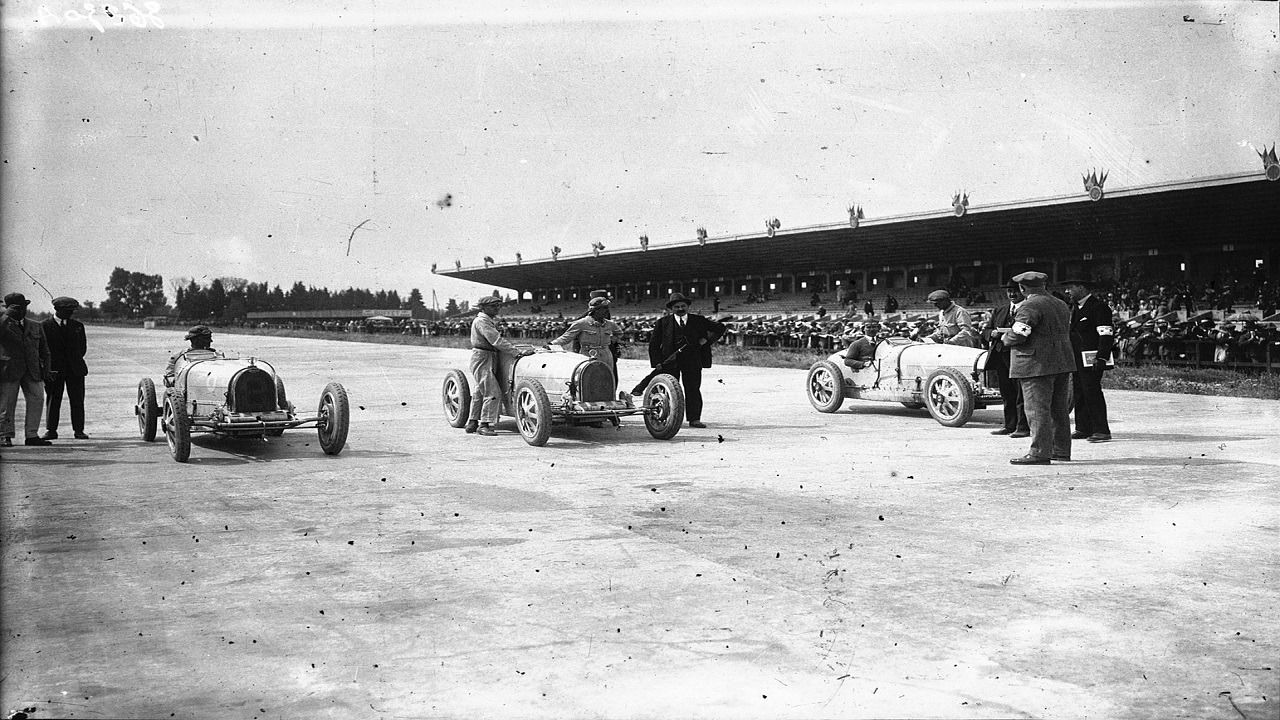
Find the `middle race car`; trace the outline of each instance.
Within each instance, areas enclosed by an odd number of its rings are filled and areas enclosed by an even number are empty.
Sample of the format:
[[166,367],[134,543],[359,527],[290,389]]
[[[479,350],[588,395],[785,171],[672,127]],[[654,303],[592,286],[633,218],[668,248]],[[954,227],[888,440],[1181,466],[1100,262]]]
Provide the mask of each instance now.
[[907,338],[889,337],[877,344],[873,359],[864,369],[856,370],[844,364],[845,352],[841,351],[813,364],[808,373],[806,383],[808,398],[816,409],[825,413],[835,413],[847,398],[901,403],[911,409],[926,408],[941,425],[956,428],[967,423],[975,410],[1003,401],[994,377],[988,378],[986,370],[988,351],[969,347],[913,341]]
[[[649,380],[639,405],[624,391],[614,397],[614,381],[611,369],[603,360],[576,353],[516,344],[519,349],[534,349],[534,354],[517,358],[503,352],[497,374],[501,392],[501,415],[515,417],[517,430],[528,444],[538,446],[546,445],[554,425],[594,425],[606,422],[618,428],[620,418],[638,414],[643,416],[646,428],[654,439],[670,439],[678,433],[685,414],[685,398],[681,384],[670,374],[658,373]],[[463,428],[468,420],[472,389],[469,374],[461,369],[452,369],[446,375],[441,389],[445,418],[453,428]]]

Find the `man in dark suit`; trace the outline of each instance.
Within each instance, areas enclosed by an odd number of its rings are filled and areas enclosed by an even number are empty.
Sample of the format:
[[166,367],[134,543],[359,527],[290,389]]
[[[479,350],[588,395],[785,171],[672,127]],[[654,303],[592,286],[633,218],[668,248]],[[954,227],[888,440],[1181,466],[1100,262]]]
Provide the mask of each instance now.
[[0,445],[10,447],[15,434],[15,416],[18,393],[23,393],[25,404],[25,445],[43,446],[52,444],[38,436],[44,401],[43,381],[50,377],[50,351],[40,324],[26,319],[27,307],[30,303],[21,293],[10,293],[3,298],[6,308],[0,320]]
[[[701,421],[703,402],[700,390],[702,369],[712,367],[712,356],[711,345],[722,336],[726,329],[725,325],[700,315],[688,313],[690,302],[682,293],[674,293],[666,303],[669,313],[657,321],[651,335],[649,349],[651,367],[656,368],[662,367],[682,381],[686,400],[686,417],[691,427],[700,428],[707,427]],[[670,364],[664,366],[664,361],[679,349],[679,353]]]
[[1070,335],[1070,310],[1066,303],[1050,295],[1046,289],[1047,275],[1032,270],[1014,277],[1026,299],[1017,308],[1011,329],[1002,334],[1002,342],[1011,348],[1010,377],[1020,382],[1032,438],[1031,449],[1027,455],[1009,460],[1014,465],[1050,464],[1052,460],[1071,460],[1070,408],[1072,395],[1071,376],[1076,366]]
[[[1073,382],[1075,405],[1075,429],[1072,439],[1086,439],[1092,443],[1111,441],[1106,402],[1102,389],[1102,380],[1113,347],[1114,331],[1111,307],[1092,292],[1092,283],[1085,280],[1070,280],[1062,283],[1064,290],[1073,303],[1071,323],[1071,335],[1078,343],[1075,349],[1077,367]],[[1082,355],[1087,352],[1093,352],[1092,362],[1086,366]]]
[[66,296],[53,299],[55,317],[44,320],[42,326],[50,349],[52,379],[45,382],[46,401],[45,433],[43,437],[47,440],[57,439],[60,414],[64,388],[70,405],[71,423],[75,439],[88,439],[85,429],[84,400],[85,394],[85,378],[88,372],[84,358],[88,349],[84,325],[72,317],[79,304],[75,299]]
[[1004,416],[1002,427],[991,432],[995,435],[1008,435],[1015,438],[1030,437],[1030,431],[1019,383],[1010,377],[1010,348],[1004,344],[1001,333],[995,331],[1000,328],[1008,328],[1012,326],[1017,305],[1025,299],[1017,283],[1010,282],[1005,290],[1009,303],[995,309],[990,316],[984,329],[984,337],[989,343],[989,358],[987,367],[996,375],[1003,402]]

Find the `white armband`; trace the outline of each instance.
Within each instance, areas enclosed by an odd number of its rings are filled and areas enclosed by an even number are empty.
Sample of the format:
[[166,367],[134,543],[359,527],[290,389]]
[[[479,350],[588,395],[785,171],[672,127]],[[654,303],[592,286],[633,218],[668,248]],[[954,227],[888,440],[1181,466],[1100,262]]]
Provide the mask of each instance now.
[[1029,337],[1032,331],[1032,327],[1022,322],[1014,322],[1011,328],[1011,332],[1025,337]]
[[1096,331],[1097,335],[1102,336],[1113,336],[1114,332],[1113,326],[1109,325],[1104,325],[1102,326],[1097,326]]

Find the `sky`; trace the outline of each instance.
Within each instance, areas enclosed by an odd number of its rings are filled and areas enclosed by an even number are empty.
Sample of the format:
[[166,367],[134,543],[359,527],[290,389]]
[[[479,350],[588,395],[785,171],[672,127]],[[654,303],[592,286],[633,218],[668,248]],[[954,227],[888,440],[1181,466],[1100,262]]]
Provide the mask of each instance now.
[[113,267],[163,275],[170,301],[175,282],[234,277],[284,286],[421,290],[428,302],[487,295],[493,288],[433,275],[430,266],[545,259],[556,245],[567,255],[588,254],[594,241],[611,251],[689,240],[704,226],[712,237],[759,232],[766,218],[777,217],[784,228],[843,222],[855,202],[869,218],[948,208],[956,190],[968,192],[971,207],[1082,192],[1081,174],[1106,169],[1109,189],[1262,170],[1256,150],[1280,140],[1280,2],[753,2],[592,1],[431,3],[406,0],[159,2],[9,1],[3,2],[0,204],[0,292],[24,292],[38,312],[50,310],[49,293],[100,302]]

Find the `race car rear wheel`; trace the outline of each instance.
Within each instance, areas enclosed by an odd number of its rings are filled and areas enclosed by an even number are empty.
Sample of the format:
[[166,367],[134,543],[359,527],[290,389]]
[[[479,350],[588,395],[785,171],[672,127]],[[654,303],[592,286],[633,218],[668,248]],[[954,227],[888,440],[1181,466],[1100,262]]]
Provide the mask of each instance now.
[[650,409],[644,416],[646,428],[654,439],[669,440],[677,434],[685,417],[686,401],[683,388],[673,375],[664,373],[656,376],[645,389],[643,399],[644,405]]
[[140,436],[145,441],[150,442],[155,440],[157,432],[157,420],[159,412],[155,387],[153,381],[149,378],[144,378],[139,382],[135,410],[137,418]]
[[925,401],[930,414],[941,424],[948,427],[961,427],[970,419],[975,408],[975,398],[971,383],[959,372],[949,368],[940,368],[929,375],[925,385]]
[[349,425],[349,402],[345,389],[340,383],[332,382],[326,385],[321,395],[318,408],[320,418],[317,427],[319,442],[324,453],[330,455],[337,455],[345,446]]
[[463,428],[467,422],[470,410],[470,402],[471,396],[468,377],[462,370],[452,369],[447,374],[442,385],[442,397],[444,413],[449,425],[455,428]]
[[531,379],[523,379],[516,385],[513,403],[517,429],[528,444],[534,446],[542,446],[546,444],[550,436],[553,417],[550,402],[544,388],[539,381]]
[[840,408],[844,400],[843,391],[844,378],[840,368],[830,361],[823,360],[814,363],[809,370],[806,382],[807,396],[814,408],[823,413],[834,413]]
[[191,448],[189,419],[187,413],[185,396],[176,391],[170,390],[165,396],[162,414],[162,424],[170,452],[174,460],[180,463],[188,462]]

